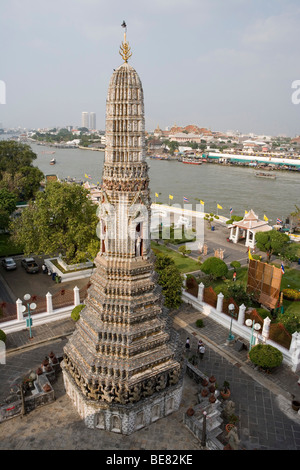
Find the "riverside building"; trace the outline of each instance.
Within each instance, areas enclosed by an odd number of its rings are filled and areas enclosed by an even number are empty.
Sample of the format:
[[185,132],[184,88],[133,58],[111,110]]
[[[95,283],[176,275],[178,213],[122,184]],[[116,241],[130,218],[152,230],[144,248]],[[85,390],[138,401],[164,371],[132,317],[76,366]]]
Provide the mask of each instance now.
[[128,61],[131,55],[125,32],[120,51],[124,63],[114,71],[109,84],[106,108],[106,145],[101,192],[98,212],[100,248],[95,261],[96,268],[92,277],[85,304],[75,330],[64,350],[63,373],[66,391],[88,427],[126,434],[130,434],[179,409],[183,384],[183,368],[182,347],[177,333],[173,330],[167,309],[163,305],[163,299],[154,268],[154,256],[150,247],[150,228],[151,206],[148,171],[145,155],[145,133],[143,88],[138,74]]

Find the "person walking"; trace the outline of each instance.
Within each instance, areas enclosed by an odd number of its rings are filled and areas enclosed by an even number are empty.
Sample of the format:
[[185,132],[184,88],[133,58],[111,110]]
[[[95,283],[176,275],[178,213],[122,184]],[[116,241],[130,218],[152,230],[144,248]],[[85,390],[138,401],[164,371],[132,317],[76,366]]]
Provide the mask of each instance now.
[[201,346],[203,345],[203,341],[201,339],[200,341],[199,339],[197,349],[198,353],[201,352],[199,351]]
[[203,360],[204,355],[205,351],[205,347],[203,343],[199,348],[200,361],[201,360]]
[[189,337],[187,337],[185,347],[188,352],[190,349],[190,341]]
[[234,269],[233,278],[233,282],[235,282],[237,277],[236,269],[235,271]]

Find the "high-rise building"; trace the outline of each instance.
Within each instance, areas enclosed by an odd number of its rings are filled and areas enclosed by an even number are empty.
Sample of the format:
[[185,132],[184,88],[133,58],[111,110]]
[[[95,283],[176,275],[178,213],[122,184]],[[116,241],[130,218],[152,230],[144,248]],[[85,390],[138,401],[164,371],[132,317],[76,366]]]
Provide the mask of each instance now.
[[96,114],[95,112],[91,112],[90,115],[90,129],[92,130],[96,130]]
[[154,270],[154,256],[150,247],[150,227],[151,207],[148,168],[145,158],[145,133],[143,88],[138,74],[128,61],[131,54],[125,31],[120,53],[125,62],[112,75],[109,85],[106,108],[106,145],[101,192],[98,212],[99,220],[99,251],[95,260],[96,267],[90,280],[91,284],[75,330],[64,349],[63,374],[66,391],[87,426],[125,434],[130,434],[178,409],[181,401],[183,372],[182,347],[178,335],[171,325],[171,319],[164,305],[160,287],[157,283],[157,275]]
[[89,129],[89,113],[87,112],[82,112],[82,127],[87,127],[85,128]]

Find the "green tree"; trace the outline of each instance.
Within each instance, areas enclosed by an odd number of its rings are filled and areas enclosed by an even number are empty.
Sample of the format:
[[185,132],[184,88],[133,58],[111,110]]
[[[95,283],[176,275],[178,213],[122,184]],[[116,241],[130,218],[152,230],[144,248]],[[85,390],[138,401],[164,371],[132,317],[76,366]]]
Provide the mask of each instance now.
[[252,295],[247,293],[245,288],[243,284],[236,282],[228,286],[227,291],[227,295],[235,300],[238,305],[245,304],[243,305],[250,306],[251,304],[253,299]]
[[16,208],[16,204],[17,200],[16,196],[5,188],[1,189],[0,190],[0,229],[5,230],[9,225],[10,220],[10,216],[14,211]]
[[35,196],[40,187],[40,184],[44,176],[43,172],[36,167],[25,167],[20,170],[23,178],[22,183],[22,191],[21,195],[23,200],[27,201]]
[[177,308],[181,305],[182,301],[182,287],[183,281],[180,273],[178,269],[175,265],[171,265],[167,267],[160,273],[158,282],[162,288],[162,292],[164,296],[164,303],[166,307],[171,308]]
[[216,279],[227,275],[228,271],[228,267],[224,261],[216,257],[210,257],[205,260],[202,264],[200,268],[200,270],[206,274],[210,275],[213,279]]
[[270,261],[272,255],[282,253],[286,247],[289,241],[289,236],[281,232],[274,230],[270,230],[266,232],[257,232],[255,236],[256,244],[257,248],[262,251],[266,252],[268,261]]
[[11,225],[13,239],[17,244],[22,243],[25,255],[33,254],[55,254],[62,253],[68,262],[80,262],[85,261],[86,257],[95,257],[99,246],[99,241],[96,234],[96,228],[98,221],[96,214],[96,205],[87,197],[89,192],[79,185],[56,182],[48,183],[43,193],[38,193],[35,202],[31,202],[28,207],[23,210],[20,218]]
[[170,256],[159,253],[159,254],[156,255],[155,266],[155,270],[159,273],[165,269],[167,267],[171,265],[175,265],[174,261]]
[[36,155],[29,146],[12,141],[4,141],[0,143],[0,189],[6,188],[9,191],[15,194],[18,200],[22,201],[32,199],[40,187],[40,183],[44,176],[40,170],[32,165],[33,160],[36,159]]
[[194,142],[191,142],[190,145],[191,148],[195,150],[199,148],[198,143]]
[[187,249],[186,246],[187,245],[183,245],[179,247],[178,250],[184,257],[191,253],[191,250]]
[[20,143],[13,141],[0,141],[0,172],[5,171],[13,175],[18,172],[20,168],[31,166],[33,161],[37,158],[36,154],[33,152],[29,145]]
[[179,270],[175,265],[174,260],[170,257],[166,255],[159,254],[156,259],[155,268],[158,274],[158,283],[162,288],[162,292],[164,296],[164,303],[166,307],[171,308],[177,308],[181,305],[182,301],[182,290],[183,280]]
[[173,155],[176,149],[178,149],[179,145],[177,141],[173,141],[165,140],[163,143],[168,147],[171,155]]
[[209,213],[204,216],[204,221],[205,219],[208,223],[209,227],[211,227],[211,225],[215,219],[219,219],[219,216],[213,213]]

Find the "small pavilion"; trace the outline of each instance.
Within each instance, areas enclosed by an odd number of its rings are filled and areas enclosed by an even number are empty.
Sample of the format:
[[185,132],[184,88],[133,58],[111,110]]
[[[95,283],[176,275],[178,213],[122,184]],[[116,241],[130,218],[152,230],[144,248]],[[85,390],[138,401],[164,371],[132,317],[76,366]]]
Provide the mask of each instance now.
[[268,231],[273,229],[266,220],[259,220],[258,216],[254,212],[252,208],[244,217],[241,221],[235,221],[229,226],[230,230],[230,234],[229,238],[233,243],[237,243],[242,240],[245,240],[245,246],[253,249],[255,246],[255,234],[258,232],[263,232]]

